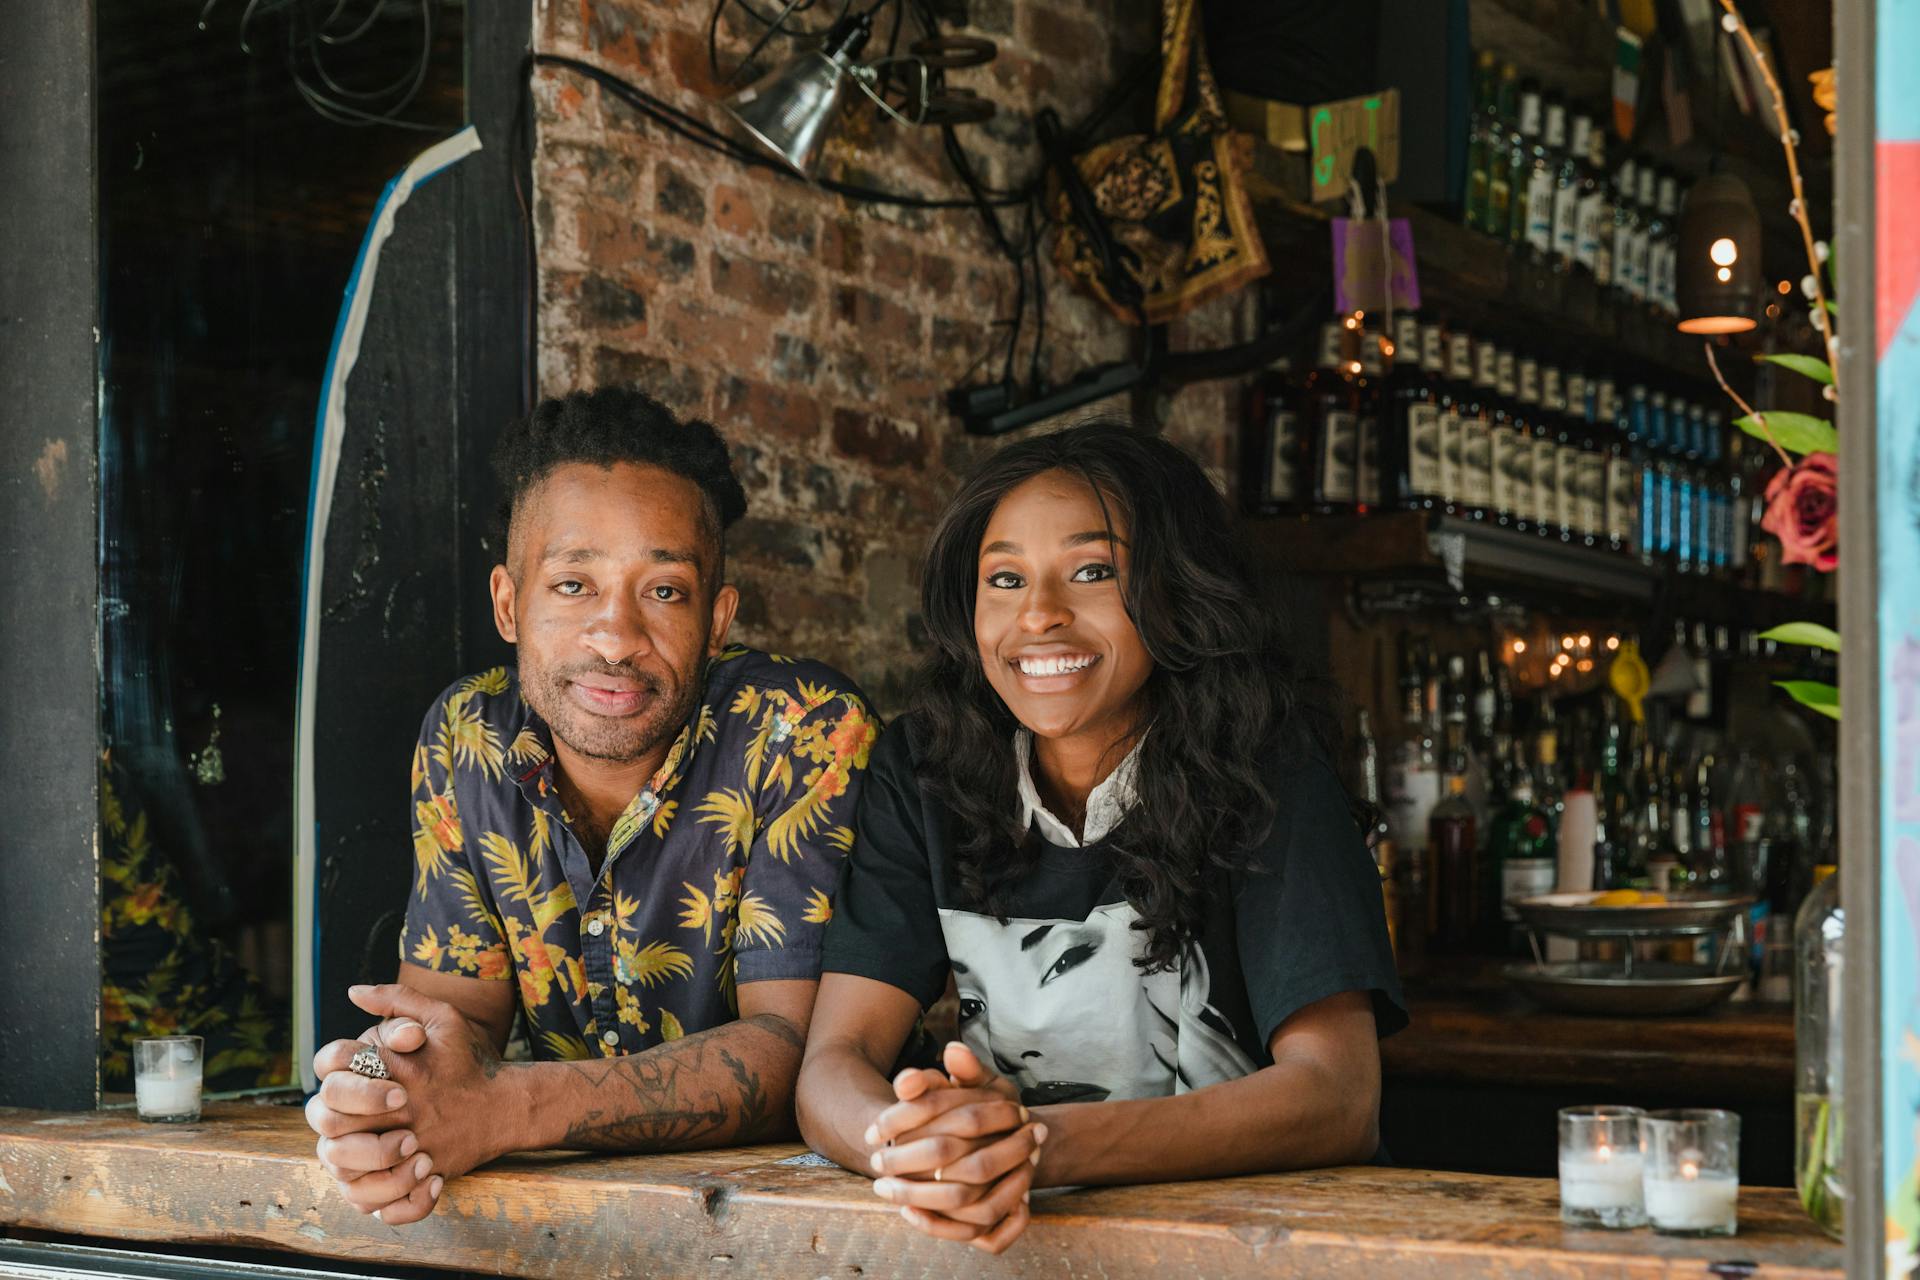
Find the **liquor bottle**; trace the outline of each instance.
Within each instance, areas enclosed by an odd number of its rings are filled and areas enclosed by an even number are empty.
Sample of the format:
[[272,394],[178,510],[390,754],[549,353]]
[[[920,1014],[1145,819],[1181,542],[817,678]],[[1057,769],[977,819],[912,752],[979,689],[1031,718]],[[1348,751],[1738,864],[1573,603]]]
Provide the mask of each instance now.
[[1677,179],[1671,171],[1661,171],[1658,177],[1654,224],[1650,236],[1649,295],[1657,311],[1667,317],[1678,316],[1676,277],[1678,250],[1678,219],[1679,203]]
[[1394,318],[1394,358],[1387,369],[1375,410],[1379,442],[1380,502],[1382,509],[1413,510],[1420,506],[1413,485],[1413,454],[1409,448],[1412,439],[1407,432],[1407,390],[1419,390],[1421,383],[1421,323],[1414,314],[1404,310]]
[[1440,480],[1443,508],[1449,514],[1464,514],[1467,508],[1464,484],[1465,408],[1472,394],[1473,341],[1464,330],[1456,327],[1448,332],[1446,341],[1447,359],[1446,377],[1438,389],[1437,407],[1438,413],[1437,427],[1440,455]]
[[1540,142],[1530,150],[1526,200],[1527,214],[1526,245],[1528,256],[1534,261],[1544,263],[1551,259],[1553,247],[1557,176],[1566,147],[1566,112],[1564,103],[1555,92],[1547,96],[1545,103],[1545,128]]
[[1502,65],[1496,94],[1495,121],[1489,130],[1488,185],[1488,203],[1484,231],[1503,240],[1508,238],[1513,217],[1512,155],[1515,148],[1522,145],[1519,118],[1519,85],[1517,69],[1511,62]]
[[1552,225],[1552,258],[1555,271],[1569,272],[1578,264],[1579,206],[1585,191],[1584,183],[1586,159],[1589,150],[1592,125],[1590,117],[1583,112],[1573,116],[1568,144],[1560,154],[1555,174]]
[[1631,278],[1635,259],[1633,241],[1640,228],[1638,210],[1635,198],[1637,189],[1637,167],[1632,158],[1623,161],[1616,174],[1611,200],[1613,211],[1613,225],[1612,282],[1616,299],[1624,303],[1634,300],[1635,288]]
[[[1380,433],[1386,386],[1386,361],[1380,337],[1363,331],[1360,335],[1360,374],[1355,383],[1355,398],[1357,408],[1355,486],[1356,509],[1362,513],[1377,509],[1383,504]],[[1410,314],[1396,320],[1396,326],[1404,330],[1410,326],[1417,335],[1417,323]]]
[[1541,365],[1540,370],[1540,415],[1546,427],[1545,436],[1534,436],[1534,491],[1540,519],[1538,533],[1564,541],[1571,539],[1572,509],[1572,479],[1579,465],[1567,420],[1567,386],[1557,365]]
[[1577,460],[1573,488],[1575,499],[1573,527],[1583,546],[1596,547],[1607,543],[1606,502],[1607,471],[1614,443],[1610,415],[1603,419],[1599,417],[1600,396],[1587,394],[1591,385],[1585,375],[1577,372],[1570,381],[1569,399],[1574,408],[1573,420],[1578,446]]
[[1499,731],[1499,686],[1493,671],[1492,656],[1489,650],[1483,647],[1477,651],[1472,697],[1473,723],[1472,745],[1476,752],[1491,762],[1501,758],[1495,738]]
[[1557,711],[1551,698],[1542,692],[1538,697],[1533,726],[1534,748],[1534,776],[1536,801],[1548,815],[1556,831],[1563,806],[1563,781],[1560,770],[1559,751],[1560,738]]
[[1606,442],[1602,482],[1603,503],[1602,525],[1607,546],[1614,551],[1637,552],[1636,533],[1638,515],[1639,483],[1632,440],[1627,431],[1614,380],[1609,377],[1601,380],[1597,409],[1598,424]]
[[1439,797],[1440,783],[1437,727],[1426,711],[1424,649],[1411,634],[1403,633],[1400,638],[1400,685],[1407,736],[1395,746],[1389,765],[1386,786],[1389,825],[1397,845],[1410,863],[1410,871],[1424,878],[1429,869],[1424,860],[1428,815]]
[[1541,399],[1541,366],[1534,357],[1524,356],[1520,359],[1518,396],[1529,432],[1528,449],[1530,460],[1527,476],[1527,491],[1530,495],[1529,525],[1537,535],[1551,536],[1557,533],[1558,503],[1557,477],[1558,447],[1554,432],[1555,423]]
[[1489,762],[1475,747],[1471,707],[1472,697],[1465,655],[1457,653],[1448,656],[1444,693],[1443,738],[1450,750],[1457,748],[1464,758],[1464,772],[1467,779],[1466,797],[1473,811],[1478,832],[1486,832],[1489,813],[1489,794],[1492,789]]
[[1497,519],[1492,474],[1492,440],[1495,432],[1506,425],[1507,410],[1498,392],[1498,350],[1491,341],[1481,340],[1474,349],[1474,377],[1462,428],[1463,444],[1460,476],[1463,496],[1463,514],[1474,520]]
[[1474,102],[1468,154],[1468,180],[1463,220],[1470,229],[1486,232],[1490,226],[1490,173],[1494,154],[1504,154],[1504,126],[1498,114],[1498,59],[1491,50],[1483,50],[1477,55],[1474,79]]
[[1679,538],[1677,493],[1680,479],[1677,473],[1677,463],[1668,445],[1666,426],[1670,422],[1664,391],[1654,391],[1648,398],[1648,437],[1651,456],[1650,469],[1654,478],[1654,513],[1652,554],[1654,561],[1665,563],[1672,559]]
[[1305,498],[1306,460],[1303,453],[1305,442],[1300,388],[1290,374],[1290,361],[1283,357],[1274,361],[1252,382],[1246,403],[1247,439],[1250,449],[1243,461],[1243,503],[1251,512],[1266,513],[1296,508]]
[[1654,217],[1656,173],[1651,163],[1643,158],[1636,170],[1636,218],[1633,231],[1629,239],[1629,249],[1633,256],[1631,268],[1627,275],[1628,291],[1631,302],[1644,306],[1648,299],[1649,277],[1649,246],[1651,226]]
[[1414,406],[1432,400],[1433,391],[1421,367],[1426,328],[1434,329],[1437,347],[1438,326],[1421,324],[1409,313],[1396,317],[1396,339],[1391,370],[1379,409],[1379,458],[1382,506],[1407,510],[1430,508],[1438,499],[1437,455],[1420,455],[1418,445],[1432,445],[1432,439],[1420,440],[1412,413]]
[[1497,352],[1496,375],[1497,402],[1503,411],[1491,430],[1490,477],[1491,506],[1497,524],[1519,530],[1530,528],[1531,504],[1531,446],[1517,396],[1516,355],[1511,349],[1501,348]]
[[1544,148],[1541,144],[1542,118],[1542,97],[1537,84],[1530,79],[1521,83],[1518,128],[1509,138],[1509,178],[1511,206],[1507,236],[1508,242],[1518,248],[1525,249],[1531,214],[1528,208],[1535,156],[1544,164]]
[[1471,948],[1478,939],[1480,904],[1477,861],[1478,845],[1474,812],[1466,796],[1468,783],[1464,750],[1456,750],[1450,742],[1444,765],[1444,793],[1429,815],[1427,845],[1434,883],[1431,938],[1436,949],[1458,953]]
[[1493,819],[1489,837],[1489,862],[1498,869],[1501,918],[1507,928],[1508,950],[1518,952],[1524,948],[1524,935],[1514,903],[1519,899],[1550,893],[1555,889],[1557,872],[1556,853],[1551,822],[1536,802],[1534,784],[1516,743],[1505,762],[1506,798]]
[[1606,128],[1596,124],[1591,128],[1585,166],[1582,174],[1577,216],[1576,261],[1592,275],[1597,285],[1604,290],[1613,283],[1613,209],[1608,189],[1606,162]]
[[1351,348],[1351,331],[1338,321],[1325,323],[1320,330],[1315,367],[1308,375],[1304,388],[1304,401],[1307,409],[1311,471],[1307,497],[1312,510],[1323,513],[1347,509],[1356,499],[1357,437],[1357,398],[1353,375],[1357,363]]
[[1696,768],[1692,818],[1693,830],[1692,887],[1697,890],[1724,893],[1732,889],[1732,871],[1723,816],[1716,802],[1714,784],[1715,756],[1708,752],[1703,754]]
[[[1697,526],[1698,505],[1697,498],[1698,478],[1696,470],[1689,462],[1684,443],[1669,446],[1672,487],[1669,499],[1674,507],[1673,520],[1674,538],[1670,556],[1677,572],[1691,575],[1697,568],[1699,530]],[[1687,433],[1685,407],[1676,396],[1669,409],[1668,422],[1679,431],[1680,440],[1684,442]]]
[[1757,492],[1755,463],[1757,451],[1749,448],[1749,437],[1735,431],[1727,436],[1728,468],[1727,489],[1728,509],[1725,517],[1729,559],[1729,576],[1740,585],[1751,586],[1750,536],[1752,531],[1751,516],[1752,497]]

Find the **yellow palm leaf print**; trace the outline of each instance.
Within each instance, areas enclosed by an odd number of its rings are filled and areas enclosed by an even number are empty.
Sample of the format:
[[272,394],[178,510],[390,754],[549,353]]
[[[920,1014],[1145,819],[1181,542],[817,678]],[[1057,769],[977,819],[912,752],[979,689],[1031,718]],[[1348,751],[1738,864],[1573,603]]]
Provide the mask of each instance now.
[[471,677],[462,684],[461,692],[471,694],[481,693],[494,696],[504,693],[509,685],[505,666],[497,666],[491,670]]
[[517,765],[531,765],[546,758],[547,752],[535,730],[529,725],[521,729],[508,749],[508,758]]
[[651,826],[655,838],[664,838],[674,815],[677,811],[679,803],[676,799],[662,802],[656,811]]
[[534,808],[530,836],[529,855],[530,859],[541,859],[551,847],[551,821],[545,809]]
[[701,823],[722,827],[726,839],[725,854],[730,857],[740,849],[750,846],[753,836],[754,816],[750,799],[744,792],[731,789],[722,789],[709,793],[706,799],[696,809]]
[[425,899],[429,880],[444,874],[451,864],[453,853],[463,847],[462,831],[456,814],[452,794],[446,794],[416,803],[413,831],[413,846],[416,862],[416,890],[421,898]]
[[541,1037],[542,1043],[553,1057],[569,1060],[580,1060],[590,1058],[592,1054],[584,1038],[550,1030],[543,1033]]
[[485,721],[472,705],[474,693],[463,690],[447,699],[442,723],[436,737],[435,758],[444,770],[459,766],[477,768],[487,779],[498,781],[504,774],[505,752],[496,729]]
[[694,735],[695,743],[714,740],[717,736],[718,719],[711,705],[703,704],[700,709]]
[[691,977],[694,969],[692,958],[684,951],[672,944],[657,940],[620,957],[619,970],[622,981],[639,983],[643,986],[650,987],[676,977]]
[[823,684],[814,684],[801,680],[796,682],[796,686],[800,700],[804,708],[810,712],[836,696],[834,690]]
[[829,831],[825,838],[827,844],[839,850],[843,853],[851,853],[855,842],[854,831],[848,826],[836,826]]
[[485,861],[492,869],[492,878],[502,891],[501,895],[509,901],[530,903],[535,892],[530,864],[516,844],[498,832],[487,832],[480,835],[479,844]]
[[616,890],[614,898],[614,910],[616,927],[623,930],[633,931],[632,919],[637,912],[639,905],[638,900]]
[[761,700],[761,691],[755,686],[746,686],[739,689],[729,710],[732,715],[752,716],[759,708]]
[[809,790],[796,801],[779,812],[769,825],[767,845],[769,850],[784,863],[789,862],[795,854],[803,853],[800,842],[804,838],[811,837],[828,814],[833,796],[828,789],[811,785],[818,777],[809,780]]
[[736,917],[735,942],[751,942],[771,947],[780,945],[784,940],[785,927],[774,908],[757,895],[749,892],[740,901]]
[[410,958],[417,963],[429,968],[438,968],[443,949],[434,927],[429,925],[424,934],[416,942]]
[[679,921],[681,928],[702,930],[704,941],[711,942],[714,917],[713,906],[707,894],[690,883],[682,882],[689,894],[680,900],[684,909]]
[[801,918],[804,923],[815,924],[826,924],[831,920],[832,912],[831,900],[824,891],[816,888],[811,891],[807,903],[807,908]]
[[[417,792],[428,776],[428,752],[425,745],[416,745],[412,758],[410,783],[411,789]],[[109,821],[109,829],[113,830],[113,823]],[[117,814],[117,803],[113,810]]]
[[792,791],[793,771],[791,752],[780,756],[768,771],[766,785],[769,789],[777,784],[783,794]]
[[454,871],[452,879],[461,900],[470,918],[477,923],[484,923],[492,926],[497,936],[504,936],[504,929],[482,894],[477,880],[471,871],[465,868],[460,868]]
[[677,1017],[670,1011],[663,1008],[660,1012],[660,1027],[662,1040],[669,1042],[682,1038],[685,1034],[682,1025]]

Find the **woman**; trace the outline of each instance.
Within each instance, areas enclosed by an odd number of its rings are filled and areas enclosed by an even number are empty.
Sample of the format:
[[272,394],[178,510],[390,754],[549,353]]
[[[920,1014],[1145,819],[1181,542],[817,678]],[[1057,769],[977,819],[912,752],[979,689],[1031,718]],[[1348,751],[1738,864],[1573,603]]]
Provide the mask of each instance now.
[[[1030,1186],[1190,1179],[1372,1160],[1378,1151],[1378,1038],[1405,1024],[1376,875],[1341,787],[1232,545],[1227,508],[1199,468],[1173,445],[1116,424],[1092,424],[1012,445],[988,460],[966,483],[934,533],[923,578],[923,611],[935,650],[913,708],[875,747],[852,853],[843,872],[796,1100],[803,1134],[819,1152],[877,1178],[874,1189],[923,1231],[1000,1252],[1025,1228]],[[951,974],[959,993],[960,1036],[936,1069],[887,1073]]]

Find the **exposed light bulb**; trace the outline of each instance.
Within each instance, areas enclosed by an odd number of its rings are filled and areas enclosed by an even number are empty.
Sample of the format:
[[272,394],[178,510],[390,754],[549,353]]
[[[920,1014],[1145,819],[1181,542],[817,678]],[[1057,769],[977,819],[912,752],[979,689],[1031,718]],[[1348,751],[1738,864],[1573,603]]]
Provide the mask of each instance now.
[[1710,259],[1716,264],[1722,266],[1730,266],[1738,259],[1738,247],[1731,238],[1721,237],[1713,242],[1709,250]]

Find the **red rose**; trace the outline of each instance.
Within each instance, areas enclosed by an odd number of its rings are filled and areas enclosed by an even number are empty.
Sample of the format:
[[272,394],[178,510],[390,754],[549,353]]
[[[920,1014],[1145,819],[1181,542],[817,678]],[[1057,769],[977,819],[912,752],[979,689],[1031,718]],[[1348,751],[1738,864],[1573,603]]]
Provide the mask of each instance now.
[[1800,462],[1775,474],[1765,490],[1766,509],[1761,526],[1781,540],[1784,563],[1804,563],[1826,573],[1837,568],[1837,460],[1832,453],[1808,453]]

